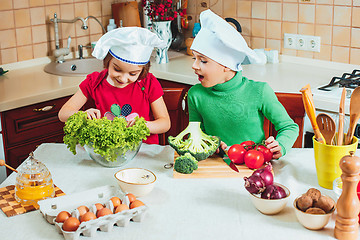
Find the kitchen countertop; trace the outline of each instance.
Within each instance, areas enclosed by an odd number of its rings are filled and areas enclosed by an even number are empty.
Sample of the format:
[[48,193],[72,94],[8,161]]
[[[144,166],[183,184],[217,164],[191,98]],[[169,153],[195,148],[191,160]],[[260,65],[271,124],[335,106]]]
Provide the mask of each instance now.
[[[131,222],[125,227],[114,227],[111,232],[100,233],[91,239],[119,239],[119,235],[123,239],[189,239],[267,239],[271,238],[279,240],[286,239],[335,239],[333,235],[335,220],[334,214],[328,224],[323,230],[317,231],[307,230],[297,221],[292,204],[296,197],[306,192],[309,188],[314,187],[318,189],[324,194],[334,196],[333,192],[318,186],[312,149],[291,149],[286,156],[277,161],[273,161],[275,181],[288,187],[291,193],[285,209],[277,215],[263,215],[253,206],[245,189],[243,179],[237,178],[173,179],[172,170],[163,168],[164,164],[172,161],[174,152],[169,146],[149,145],[143,144],[138,155],[123,168],[139,167],[149,169],[156,174],[157,180],[153,191],[147,196],[140,198],[149,208],[144,220],[139,223]],[[106,168],[97,164],[89,158],[85,151],[78,148],[78,155],[73,155],[64,144],[47,143],[39,146],[34,153],[35,158],[44,163],[51,172],[54,183],[67,194],[79,192],[106,185],[118,186],[113,174],[122,168]],[[58,233],[54,226],[47,223],[39,210],[9,218],[0,210],[0,219],[1,239],[26,239],[30,240],[53,239],[63,239],[62,235]],[[12,173],[0,186],[3,187],[15,184],[16,174]],[[88,239],[83,236],[79,239]]]
[[[50,62],[50,58],[43,58],[11,64],[3,65],[4,70],[11,70],[0,78],[0,112],[74,94],[77,91],[79,83],[86,77],[76,77],[58,76],[47,73],[43,71],[44,66]],[[333,76],[340,76],[345,72],[350,72],[355,68],[360,68],[356,65],[344,64],[310,59],[286,56],[280,56],[280,63],[261,65],[252,64],[243,66],[243,75],[254,80],[268,82],[275,92],[294,92],[298,93],[301,88],[309,83],[312,87],[325,85],[330,81]],[[181,53],[173,52],[169,52],[170,61],[166,64],[159,64],[153,63],[150,71],[158,78],[193,85],[199,82],[191,67],[193,62],[192,57]],[[322,104],[333,105],[327,98],[325,102],[320,99],[315,99],[315,107]]]

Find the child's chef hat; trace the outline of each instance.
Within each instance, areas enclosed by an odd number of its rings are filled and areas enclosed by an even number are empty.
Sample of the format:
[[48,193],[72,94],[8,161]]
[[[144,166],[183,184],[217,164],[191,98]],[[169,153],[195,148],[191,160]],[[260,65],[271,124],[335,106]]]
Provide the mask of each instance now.
[[123,61],[127,63],[139,65],[144,65],[149,62],[150,57],[154,47],[161,48],[165,47],[165,41],[161,40],[156,34],[145,28],[135,27],[124,27],[112,30],[103,35],[97,42],[95,47],[92,53],[93,56],[100,60],[103,60],[109,52],[112,56],[119,60]]
[[247,56],[251,64],[252,63],[262,63],[263,61],[253,50],[248,47],[246,42],[240,33],[222,18],[214,13],[209,9],[201,12],[200,17],[201,28],[194,40],[192,44],[191,49],[196,51],[217,62],[222,65],[227,67],[234,71],[238,71],[242,70],[241,64]]

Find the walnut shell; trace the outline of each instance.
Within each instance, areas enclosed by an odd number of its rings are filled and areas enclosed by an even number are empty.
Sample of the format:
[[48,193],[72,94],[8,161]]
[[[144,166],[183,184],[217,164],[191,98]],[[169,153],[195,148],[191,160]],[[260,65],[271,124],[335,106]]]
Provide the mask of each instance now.
[[313,214],[326,214],[324,210],[321,209],[316,207],[313,207],[308,209],[304,212],[306,213]]
[[300,210],[305,211],[309,208],[312,207],[313,203],[313,199],[308,195],[304,194],[299,198],[298,198],[297,202],[297,206]]
[[326,212],[327,213],[328,213],[333,209],[335,204],[333,200],[329,197],[322,195],[318,200],[318,201],[314,203],[314,207],[320,208]]
[[321,193],[318,189],[312,188],[310,188],[305,194],[311,197],[312,198],[314,203],[317,202],[321,195]]

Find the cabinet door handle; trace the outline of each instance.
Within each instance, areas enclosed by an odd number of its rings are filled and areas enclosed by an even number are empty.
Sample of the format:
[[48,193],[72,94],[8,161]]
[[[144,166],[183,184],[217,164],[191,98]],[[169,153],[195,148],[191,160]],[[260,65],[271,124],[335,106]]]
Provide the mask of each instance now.
[[35,112],[46,112],[52,110],[54,108],[55,104],[51,106],[44,106],[46,107],[36,109],[36,108],[32,110]]
[[182,100],[182,110],[185,111],[186,107],[186,100],[188,93],[189,92],[186,92]]

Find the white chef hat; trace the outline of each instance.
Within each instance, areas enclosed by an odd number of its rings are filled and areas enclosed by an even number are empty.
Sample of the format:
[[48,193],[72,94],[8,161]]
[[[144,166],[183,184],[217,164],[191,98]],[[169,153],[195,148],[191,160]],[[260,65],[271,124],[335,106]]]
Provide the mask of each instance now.
[[154,48],[155,47],[160,48],[164,48],[166,44],[165,41],[161,40],[156,34],[145,28],[137,27],[125,27],[112,30],[103,35],[97,42],[95,47],[92,53],[93,56],[100,60],[103,60],[109,52],[111,55],[117,59],[127,63],[139,65],[144,65],[149,62],[151,54]]
[[214,13],[209,9],[200,13],[200,20],[201,28],[194,40],[190,49],[194,50],[217,62],[222,65],[227,67],[234,71],[238,71],[242,70],[241,64],[244,60],[247,56],[250,62],[251,63],[262,63],[263,61],[252,49],[248,47],[247,43],[239,32],[222,18]]

